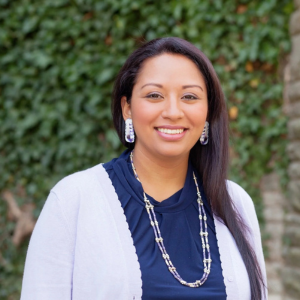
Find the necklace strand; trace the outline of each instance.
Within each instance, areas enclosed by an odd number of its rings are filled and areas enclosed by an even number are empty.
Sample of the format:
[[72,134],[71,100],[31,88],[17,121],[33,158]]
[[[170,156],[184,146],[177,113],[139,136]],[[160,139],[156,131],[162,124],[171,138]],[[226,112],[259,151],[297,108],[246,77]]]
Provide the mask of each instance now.
[[[146,209],[149,217],[150,223],[153,229],[155,237],[155,240],[162,254],[162,256],[169,270],[176,279],[183,285],[190,287],[200,287],[207,279],[210,272],[212,259],[211,258],[209,243],[208,244],[207,218],[203,205],[203,203],[195,174],[193,173],[193,178],[195,182],[197,193],[198,198],[197,199],[199,212],[200,230],[200,235],[202,243],[203,255],[204,272],[202,278],[192,283],[189,283],[182,279],[171,261],[169,256],[166,251],[156,217],[154,210],[154,207],[147,198],[145,192],[143,191],[144,200]],[[133,150],[130,155],[130,159],[133,171],[136,179],[141,182],[138,176],[135,168],[133,162]]]

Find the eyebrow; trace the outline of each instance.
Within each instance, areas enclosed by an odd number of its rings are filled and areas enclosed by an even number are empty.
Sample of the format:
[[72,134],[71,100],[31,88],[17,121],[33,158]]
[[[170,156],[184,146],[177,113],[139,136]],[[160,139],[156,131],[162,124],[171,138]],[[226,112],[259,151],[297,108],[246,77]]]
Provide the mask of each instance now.
[[203,92],[203,88],[201,86],[197,85],[184,85],[183,88],[184,89],[192,87],[197,87],[201,89]]
[[[193,87],[197,87],[201,89],[203,92],[203,88],[201,86],[197,85],[186,85],[182,86],[183,88],[184,89],[185,89]],[[153,83],[149,83],[144,85],[141,87],[141,89],[145,87],[146,86],[151,85],[156,86],[160,88],[162,88],[164,87],[160,84]]]
[[152,85],[156,86],[160,88],[164,87],[160,84],[153,83],[149,83],[144,85],[141,87],[141,89],[145,87],[145,86]]

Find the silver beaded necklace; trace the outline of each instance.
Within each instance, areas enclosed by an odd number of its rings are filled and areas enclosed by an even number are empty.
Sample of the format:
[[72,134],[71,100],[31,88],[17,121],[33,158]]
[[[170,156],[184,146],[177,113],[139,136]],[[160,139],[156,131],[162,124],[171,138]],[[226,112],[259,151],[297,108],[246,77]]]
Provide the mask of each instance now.
[[[210,272],[211,265],[211,261],[212,263],[209,244],[208,242],[207,219],[197,181],[197,180],[195,175],[193,171],[193,177],[196,186],[198,199],[197,198],[199,212],[200,230],[200,235],[202,243],[203,255],[204,272],[202,278],[192,283],[189,283],[182,279],[171,261],[169,256],[166,251],[160,231],[154,210],[154,207],[147,198],[145,192],[143,191],[144,200],[146,209],[149,216],[150,223],[153,229],[155,237],[155,240],[162,254],[162,256],[169,270],[178,281],[183,285],[190,287],[200,287],[207,279]],[[130,159],[133,171],[136,179],[141,182],[138,176],[135,168],[133,162],[133,150],[130,155]]]

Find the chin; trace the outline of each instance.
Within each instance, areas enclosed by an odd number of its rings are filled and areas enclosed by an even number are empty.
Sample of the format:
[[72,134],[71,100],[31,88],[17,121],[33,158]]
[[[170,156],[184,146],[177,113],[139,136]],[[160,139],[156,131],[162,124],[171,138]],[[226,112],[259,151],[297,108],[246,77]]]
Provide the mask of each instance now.
[[174,145],[169,145],[171,146],[159,148],[155,149],[155,152],[160,156],[167,158],[174,158],[182,156],[186,156],[190,151],[191,150],[186,148],[184,149],[180,148],[182,147],[177,147]]

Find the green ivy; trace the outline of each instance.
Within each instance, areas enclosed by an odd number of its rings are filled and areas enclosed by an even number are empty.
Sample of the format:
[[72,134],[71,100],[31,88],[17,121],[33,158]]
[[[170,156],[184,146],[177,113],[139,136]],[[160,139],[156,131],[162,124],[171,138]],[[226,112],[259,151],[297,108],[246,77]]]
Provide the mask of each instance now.
[[[279,72],[279,62],[290,49],[288,30],[288,18],[293,9],[292,0],[239,0],[188,0],[184,1],[168,0],[164,1],[136,0],[41,0],[37,2],[26,0],[0,0],[0,191],[8,189],[14,193],[20,205],[31,203],[36,204],[35,217],[39,214],[50,188],[64,176],[118,156],[123,149],[113,129],[110,110],[111,91],[114,78],[129,54],[144,41],[163,36],[178,36],[191,41],[211,59],[220,78],[227,99],[231,123],[232,136],[231,140],[232,158],[231,178],[245,188],[254,200],[261,220],[261,205],[259,191],[259,183],[262,175],[275,169],[284,175],[286,165],[285,152],[286,120],[282,112],[282,82]],[[0,202],[0,299],[19,299],[23,268],[28,240],[19,248],[12,246],[11,239],[15,223],[8,218],[5,201]]]

